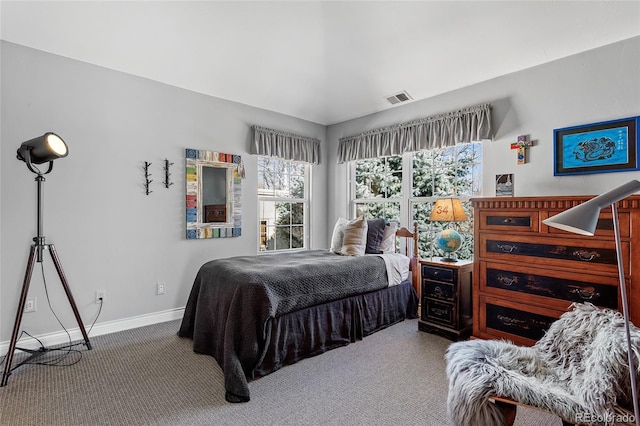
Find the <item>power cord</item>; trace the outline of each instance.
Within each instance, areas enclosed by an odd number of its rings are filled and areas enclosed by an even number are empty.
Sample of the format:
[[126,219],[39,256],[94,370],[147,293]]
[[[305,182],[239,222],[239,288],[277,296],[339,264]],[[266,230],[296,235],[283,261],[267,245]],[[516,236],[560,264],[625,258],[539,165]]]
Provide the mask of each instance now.
[[[70,366],[76,364],[81,360],[83,351],[74,348],[85,344],[85,342],[72,343],[71,335],[59,318],[52,306],[50,301],[44,269],[43,262],[41,262],[41,269],[48,306],[59,324],[68,336],[68,345],[51,348],[45,348],[43,342],[36,337],[23,330],[19,336],[18,341],[24,334],[35,340],[39,343],[40,347],[39,351],[44,352],[65,352],[52,359],[44,361],[29,361],[22,364],[18,363],[17,365],[30,364],[52,366]],[[104,301],[101,296],[99,299],[99,309],[87,333],[89,335],[101,314]],[[76,355],[73,359],[68,362],[63,364],[62,362],[72,354]],[[3,355],[0,365],[3,365],[8,355]]]

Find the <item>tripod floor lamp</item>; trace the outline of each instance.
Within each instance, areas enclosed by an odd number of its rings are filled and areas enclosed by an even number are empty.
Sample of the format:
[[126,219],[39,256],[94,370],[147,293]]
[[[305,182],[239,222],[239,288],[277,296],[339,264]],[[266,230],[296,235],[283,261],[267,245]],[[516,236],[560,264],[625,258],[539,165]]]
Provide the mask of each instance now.
[[593,236],[597,225],[600,210],[611,205],[614,231],[618,273],[626,336],[629,372],[635,420],[636,425],[640,426],[640,422],[634,354],[630,334],[628,298],[625,284],[618,214],[616,203],[630,195],[640,191],[640,181],[633,180],[610,191],[543,221],[546,225],[582,235]]
[[[16,347],[33,269],[36,261],[40,263],[43,261],[43,253],[46,249],[50,254],[71,307],[87,348],[92,349],[90,342],[68,284],[59,259],[53,244],[46,244],[45,238],[42,234],[43,223],[42,204],[43,184],[45,180],[44,175],[50,173],[55,159],[67,156],[68,150],[66,143],[56,134],[49,132],[41,136],[22,143],[17,152],[18,159],[25,162],[29,170],[37,175],[35,179],[37,183],[37,236],[33,238],[34,243],[31,247],[18,306],[13,330],[7,355],[5,359],[5,366],[0,386],[5,386],[12,371],[24,364],[42,355],[47,351],[43,348],[36,350],[17,348],[31,355],[24,361],[12,368],[13,357]],[[48,163],[46,171],[42,171],[34,165]]]

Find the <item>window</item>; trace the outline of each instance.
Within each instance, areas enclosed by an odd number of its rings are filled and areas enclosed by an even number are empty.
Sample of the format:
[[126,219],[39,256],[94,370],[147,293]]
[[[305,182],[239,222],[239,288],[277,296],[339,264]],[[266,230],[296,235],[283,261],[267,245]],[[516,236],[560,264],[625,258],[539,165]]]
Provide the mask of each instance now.
[[[481,176],[482,146],[480,142],[476,142],[444,148],[418,152],[412,154],[412,195],[410,199],[411,213],[411,224],[415,221],[426,227],[426,232],[421,232],[419,247],[420,256],[440,256],[440,252],[435,245],[435,237],[443,229],[453,227],[463,236],[462,246],[455,252],[457,258],[464,259],[471,259],[473,255],[473,210],[469,201],[470,197],[479,195],[481,191]],[[451,223],[437,222],[430,222],[429,218],[435,201],[439,198],[456,194],[461,200],[468,220],[464,222]]]
[[258,200],[259,216],[258,220],[259,240],[259,251],[264,252],[301,249],[308,248],[307,236],[309,227],[308,219],[309,215],[309,187],[310,167],[307,163],[285,160],[274,157],[258,156]]
[[[356,216],[381,217],[407,224],[417,221],[421,230],[419,248],[420,256],[425,258],[442,256],[434,242],[436,235],[446,227],[454,227],[464,238],[463,246],[455,253],[459,259],[470,259],[473,255],[473,212],[468,198],[480,195],[481,187],[482,147],[481,141],[455,146],[411,153],[406,153],[402,156],[354,161],[352,194],[353,210]],[[467,222],[451,223],[429,222],[432,206],[439,197],[455,195],[461,198],[468,218]]]
[[400,220],[400,209],[402,198],[402,156],[397,156],[355,161],[355,201],[354,199],[356,217],[363,216],[381,218],[398,221]]

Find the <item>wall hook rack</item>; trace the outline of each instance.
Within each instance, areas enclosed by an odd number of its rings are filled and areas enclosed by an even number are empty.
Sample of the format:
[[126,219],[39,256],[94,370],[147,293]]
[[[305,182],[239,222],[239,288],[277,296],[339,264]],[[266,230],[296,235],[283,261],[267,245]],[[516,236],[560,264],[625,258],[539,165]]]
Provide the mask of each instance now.
[[166,159],[164,161],[164,166],[165,178],[164,182],[165,188],[169,188],[174,183],[170,181],[171,172],[170,174],[170,168],[174,163],[168,161],[170,160]]
[[150,184],[154,181],[150,179],[151,174],[149,173],[149,169],[152,164],[152,163],[145,161],[143,167],[145,180],[143,186],[144,184],[146,196],[147,195],[148,195],[152,192],[154,192],[149,189]]

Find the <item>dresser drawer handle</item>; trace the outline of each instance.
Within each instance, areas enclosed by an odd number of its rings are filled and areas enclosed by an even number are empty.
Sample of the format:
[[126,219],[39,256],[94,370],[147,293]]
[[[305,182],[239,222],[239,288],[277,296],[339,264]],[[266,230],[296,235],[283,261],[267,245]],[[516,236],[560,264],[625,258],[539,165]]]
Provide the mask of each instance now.
[[511,245],[502,244],[498,244],[497,247],[505,253],[510,253],[517,248],[517,246]]
[[434,295],[438,297],[442,297],[444,293],[440,287],[441,286],[436,286],[434,289]]
[[509,287],[514,284],[518,284],[518,279],[517,277],[511,278],[508,277],[503,275],[499,275],[497,278],[498,282],[503,285]]
[[504,218],[503,223],[508,224],[510,224],[514,222],[513,218],[507,217],[508,218]]
[[591,300],[595,298],[597,299],[600,295],[593,287],[590,287],[586,288],[575,288],[569,291],[572,293],[578,295],[581,299],[586,300]]
[[528,329],[529,327],[524,320],[517,319],[502,315],[498,315],[497,317],[500,322],[506,326],[511,327],[519,327],[524,329]]
[[578,257],[580,260],[589,262],[601,256],[600,255],[600,254],[594,251],[577,250],[579,251],[573,251],[573,255]]

